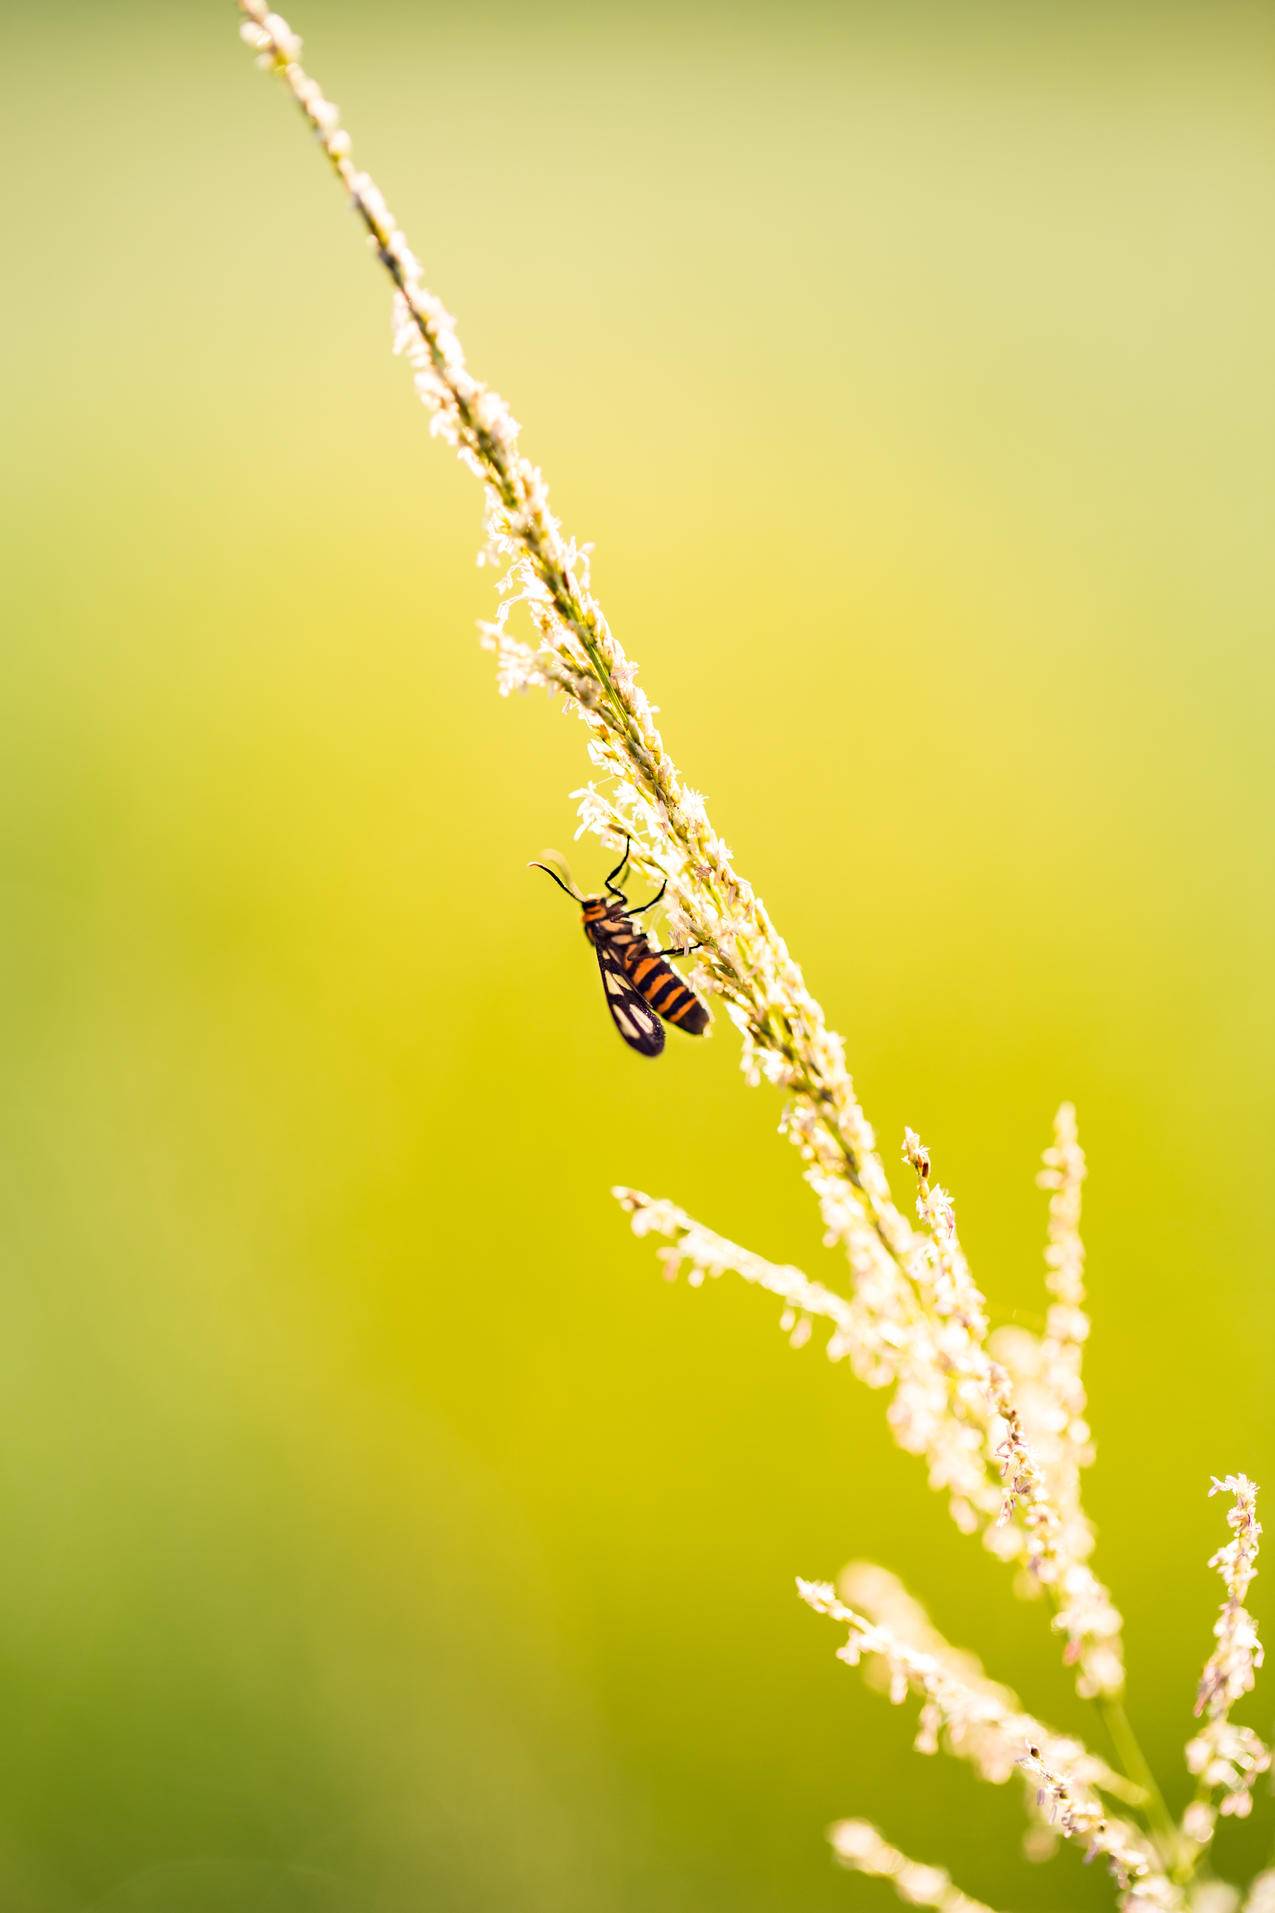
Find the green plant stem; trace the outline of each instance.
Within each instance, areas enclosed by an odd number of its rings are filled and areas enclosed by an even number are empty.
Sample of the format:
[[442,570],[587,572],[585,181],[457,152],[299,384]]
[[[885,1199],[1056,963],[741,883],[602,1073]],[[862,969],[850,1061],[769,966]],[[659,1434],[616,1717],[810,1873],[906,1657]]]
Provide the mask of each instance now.
[[1094,1705],[1101,1719],[1118,1762],[1128,1778],[1142,1788],[1146,1796],[1145,1812],[1150,1830],[1167,1867],[1173,1865],[1179,1843],[1177,1827],[1170,1813],[1154,1774],[1143,1752],[1122,1701],[1116,1697],[1100,1695],[1094,1697]]

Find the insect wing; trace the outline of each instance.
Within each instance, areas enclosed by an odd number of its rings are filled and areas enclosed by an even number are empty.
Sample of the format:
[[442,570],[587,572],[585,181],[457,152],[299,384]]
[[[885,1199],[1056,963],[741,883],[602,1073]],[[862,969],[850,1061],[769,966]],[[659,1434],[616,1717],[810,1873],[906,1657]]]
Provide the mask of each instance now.
[[626,975],[619,958],[606,944],[597,944],[596,949],[608,1008],[617,1029],[626,1043],[640,1054],[651,1057],[661,1054],[666,1035],[659,1019],[647,1006]]

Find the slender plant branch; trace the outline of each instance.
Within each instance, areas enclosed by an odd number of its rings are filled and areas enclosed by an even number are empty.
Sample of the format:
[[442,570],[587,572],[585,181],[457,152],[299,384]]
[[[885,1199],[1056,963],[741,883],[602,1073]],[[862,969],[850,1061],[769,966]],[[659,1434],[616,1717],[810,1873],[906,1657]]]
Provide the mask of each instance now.
[[[1019,1395],[1020,1374],[999,1352],[957,1238],[952,1198],[932,1180],[928,1154],[909,1130],[904,1153],[916,1176],[918,1228],[899,1210],[837,1037],[775,926],[668,753],[636,674],[593,595],[587,551],[562,534],[541,473],[518,448],[519,428],[501,398],[469,372],[455,330],[372,179],[356,167],[336,109],[299,63],[300,40],[261,0],[238,0],[245,40],[288,88],[324,152],[393,287],[397,337],[437,429],[486,488],[488,557],[502,568],[500,615],[486,629],[505,690],[535,685],[563,694],[588,727],[590,760],[601,781],[580,792],[582,828],[634,841],[664,868],[672,920],[700,950],[697,980],[719,997],[743,1038],[745,1072],[787,1092],[783,1130],[798,1149],[832,1243],[845,1249],[854,1295],[848,1302],[790,1269],[775,1269],[636,1191],[619,1192],[639,1231],[669,1223],[678,1254],[712,1275],[728,1266],[787,1300],[797,1316],[824,1315],[874,1386],[892,1385],[901,1441],[930,1459],[933,1485],[947,1487],[955,1517],[1045,1587],[1081,1693],[1096,1705],[1152,1841],[1104,1812],[1084,1780],[1029,1745],[1023,1759],[1062,1831],[1106,1855],[1129,1913],[1177,1913],[1193,1866],[1124,1710],[1120,1618],[1087,1564],[1093,1535],[1079,1507],[1079,1472],[1090,1454],[1079,1360],[1085,1332],[1078,1187],[1085,1171],[1069,1106],[1063,1106],[1045,1180],[1052,1191],[1048,1329],[1033,1350],[1067,1446],[1040,1449]],[[1207,1723],[1197,1738],[1206,1783],[1199,1810],[1244,1813],[1268,1753],[1254,1734],[1229,1723],[1229,1708],[1261,1657],[1242,1601],[1257,1544],[1251,1482],[1228,1476],[1237,1496],[1239,1540],[1224,1552],[1229,1594],[1217,1650],[1206,1668]],[[915,1902],[954,1907],[963,1895],[856,1831],[843,1858],[908,1884]],[[958,1730],[970,1708],[903,1649],[895,1665]],[[812,1604],[850,1621],[853,1645],[876,1637],[818,1583]],[[509,633],[509,614],[525,605],[537,641],[530,645]]]
[[[594,732],[593,761],[623,785],[624,806],[602,799],[590,820],[658,846],[669,878],[669,892],[700,951],[702,968],[744,1036],[746,1067],[790,1093],[783,1127],[802,1153],[834,1238],[845,1244],[857,1282],[885,1268],[897,1311],[914,1318],[930,1309],[930,1261],[934,1228],[919,1236],[897,1207],[845,1061],[844,1049],[758,896],[736,870],[699,794],[687,788],[668,753],[635,672],[592,593],[586,556],[561,533],[541,473],[518,449],[518,428],[503,400],[468,370],[450,315],[424,283],[420,266],[372,178],[355,166],[338,111],[301,65],[299,37],[260,0],[238,0],[246,37],[262,63],[284,82],[316,137],[395,290],[399,342],[415,367],[418,387],[435,412],[435,424],[487,488],[489,550],[511,562],[512,581],[527,600],[543,641],[523,677],[567,692]],[[1006,1421],[1005,1468],[1012,1475],[1005,1508],[1025,1510],[1024,1556],[1043,1577],[1060,1572],[1053,1548],[1058,1525],[1044,1478],[1024,1440],[1005,1372],[969,1337],[967,1381],[986,1399],[986,1422]],[[1088,1568],[1076,1562],[1069,1569],[1078,1586],[1093,1583]],[[1088,1606],[1110,1609],[1105,1592],[1094,1583]],[[1103,1685],[1120,1680],[1118,1656]]]

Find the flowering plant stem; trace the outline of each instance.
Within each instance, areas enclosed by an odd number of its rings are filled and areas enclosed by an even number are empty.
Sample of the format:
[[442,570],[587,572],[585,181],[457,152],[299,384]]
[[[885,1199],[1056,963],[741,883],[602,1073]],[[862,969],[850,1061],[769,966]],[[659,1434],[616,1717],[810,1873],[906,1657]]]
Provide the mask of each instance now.
[[[1067,1837],[1106,1857],[1127,1913],[1180,1913],[1219,1814],[1245,1814],[1270,1755],[1254,1732],[1230,1722],[1230,1705],[1250,1689],[1261,1648],[1244,1602],[1259,1544],[1253,1483],[1231,1475],[1233,1540],[1215,1558],[1228,1588],[1196,1710],[1207,1716],[1187,1753],[1199,1784],[1190,1822],[1175,1826],[1125,1713],[1121,1618],[1089,1565],[1094,1535],[1080,1502],[1080,1471],[1092,1456],[1080,1359],[1087,1330],[1079,1217],[1084,1164],[1070,1104],[1060,1110],[1042,1181],[1052,1192],[1046,1283],[1051,1300],[1043,1336],[993,1330],[959,1242],[953,1198],[932,1180],[929,1153],[909,1129],[903,1153],[916,1178],[915,1224],[898,1208],[840,1043],[773,923],[667,751],[635,672],[592,592],[588,551],[563,535],[541,474],[518,447],[518,427],[502,399],[468,370],[455,330],[372,179],[356,167],[336,109],[300,65],[297,35],[260,0],[238,0],[246,41],[288,88],[324,151],[393,287],[396,335],[438,432],[485,488],[487,557],[502,569],[500,614],[485,629],[503,691],[537,686],[562,696],[587,726],[589,758],[599,779],[580,793],[581,826],[660,864],[677,941],[699,949],[696,981],[720,1000],[742,1036],[745,1073],[787,1092],[782,1129],[798,1150],[825,1222],[826,1242],[847,1254],[851,1294],[840,1295],[789,1267],[777,1267],[705,1229],[676,1207],[630,1190],[616,1191],[637,1232],[665,1235],[670,1274],[686,1263],[694,1281],[729,1270],[782,1299],[794,1342],[807,1337],[815,1317],[832,1323],[829,1354],[847,1357],[868,1385],[891,1388],[890,1424],[902,1446],[923,1456],[956,1521],[1047,1594],[1079,1692],[1096,1705],[1123,1772],[1116,1775],[1076,1742],[1051,1733],[930,1631],[923,1613],[887,1594],[904,1619],[902,1633],[842,1602],[826,1583],[801,1583],[808,1604],[851,1627],[842,1658],[885,1666],[892,1696],[922,1698],[921,1748],[969,1756],[989,1779],[1022,1767],[1034,1784],[1036,1809]],[[844,1864],[891,1879],[917,1903],[954,1910],[963,1899],[939,1869],[918,1869],[862,1823],[845,1821],[833,1843]],[[1104,1792],[1142,1815],[1147,1833],[1103,1806]],[[525,606],[535,642],[514,637],[508,619]]]

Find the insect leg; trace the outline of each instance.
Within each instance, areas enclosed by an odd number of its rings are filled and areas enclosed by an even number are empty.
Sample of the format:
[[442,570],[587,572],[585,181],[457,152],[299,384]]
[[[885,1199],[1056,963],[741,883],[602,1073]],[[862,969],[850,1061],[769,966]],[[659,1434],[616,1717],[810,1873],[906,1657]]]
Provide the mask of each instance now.
[[636,909],[629,910],[627,914],[631,916],[639,915],[652,908],[661,900],[667,887],[668,879],[666,874],[659,890],[649,902]]
[[623,899],[624,893],[616,886],[614,879],[622,873],[629,861],[631,843],[631,839],[626,833],[624,855],[605,880],[605,889],[612,894]]
[[685,956],[703,947],[702,940],[688,946],[671,948],[662,950],[654,951],[653,954],[663,957],[674,956]]

